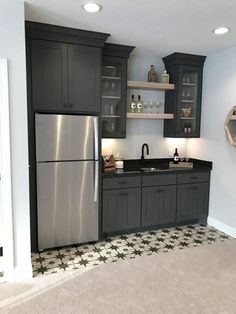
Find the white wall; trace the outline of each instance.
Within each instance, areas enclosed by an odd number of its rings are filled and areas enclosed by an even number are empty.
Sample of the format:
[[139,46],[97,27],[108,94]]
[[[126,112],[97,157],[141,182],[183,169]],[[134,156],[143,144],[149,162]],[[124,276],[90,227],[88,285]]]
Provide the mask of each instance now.
[[210,203],[209,212],[209,216],[214,220],[236,229],[236,148],[230,146],[225,136],[224,127],[224,123],[228,112],[232,106],[236,104],[236,47],[207,57],[204,69],[203,96],[202,103],[201,139],[191,139],[188,144],[188,152],[193,157],[200,158],[213,161],[213,169],[211,177]]
[[[141,148],[143,143],[147,143],[149,146],[149,158],[164,158],[168,157],[168,152],[172,156],[174,152],[174,148],[178,147],[180,155],[186,155],[186,149],[187,141],[183,139],[169,139],[163,138],[163,120],[152,120],[128,119],[127,122],[126,139],[106,140],[105,138],[102,143],[103,151],[103,155],[111,152],[115,155],[119,153],[122,157],[127,159],[140,158],[141,154]],[[150,65],[154,65],[158,75],[158,81],[160,81],[161,74],[164,68],[164,64],[161,58],[153,56],[130,56],[128,63],[128,80],[147,81],[147,74],[150,69]],[[128,101],[133,93],[137,97],[140,93],[141,98],[146,97],[146,99],[154,101],[156,100],[160,101],[161,105],[159,109],[160,112],[164,112],[164,92],[156,91],[128,90]]]
[[20,0],[1,0],[0,5],[0,57],[9,59],[9,75],[10,109],[10,121],[11,143],[12,157],[11,155],[12,175],[13,211],[14,245],[15,259],[15,280],[31,277],[30,242],[29,202],[28,162],[27,118],[26,81],[25,45],[24,32],[24,3]]

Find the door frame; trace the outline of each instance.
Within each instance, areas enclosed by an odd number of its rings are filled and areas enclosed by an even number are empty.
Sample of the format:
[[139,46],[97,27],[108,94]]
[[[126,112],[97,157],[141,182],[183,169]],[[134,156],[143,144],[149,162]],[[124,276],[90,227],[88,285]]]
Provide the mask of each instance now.
[[4,274],[3,281],[14,281],[14,249],[13,226],[13,218],[12,195],[12,187],[11,164],[11,154],[10,121],[9,91],[8,80],[8,63],[7,59],[0,59],[0,212],[1,218],[0,222],[2,223],[1,245],[3,246],[3,268]]

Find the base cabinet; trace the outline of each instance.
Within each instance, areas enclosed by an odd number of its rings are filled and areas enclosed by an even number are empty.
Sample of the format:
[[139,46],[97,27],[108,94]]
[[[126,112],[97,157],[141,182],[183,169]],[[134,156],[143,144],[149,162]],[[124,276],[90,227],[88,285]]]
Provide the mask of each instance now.
[[208,212],[209,187],[209,183],[196,183],[194,184],[182,184],[178,185],[177,190],[177,222],[182,222],[192,220],[198,220],[202,219],[207,218]]
[[191,171],[191,172],[176,174],[153,174],[130,176],[122,176],[103,178],[103,182],[102,229],[102,233],[115,233],[139,228],[143,230],[155,227],[201,221],[205,221],[208,215],[209,186],[210,178],[210,171]]
[[109,190],[103,191],[103,232],[112,232],[126,230],[140,227],[141,202],[141,188],[131,188],[127,189],[119,189]]
[[142,227],[152,226],[156,226],[162,224],[173,223],[175,222],[176,214],[175,205],[176,207],[176,185],[171,186],[162,186],[146,187],[142,189]]

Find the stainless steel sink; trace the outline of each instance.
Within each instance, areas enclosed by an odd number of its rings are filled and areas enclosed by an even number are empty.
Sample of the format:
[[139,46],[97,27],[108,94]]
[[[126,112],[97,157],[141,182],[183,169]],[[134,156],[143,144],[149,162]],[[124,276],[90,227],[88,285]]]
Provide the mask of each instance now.
[[151,167],[144,167],[140,168],[141,171],[148,172],[162,172],[167,171],[171,171],[173,170],[169,168],[165,168]]

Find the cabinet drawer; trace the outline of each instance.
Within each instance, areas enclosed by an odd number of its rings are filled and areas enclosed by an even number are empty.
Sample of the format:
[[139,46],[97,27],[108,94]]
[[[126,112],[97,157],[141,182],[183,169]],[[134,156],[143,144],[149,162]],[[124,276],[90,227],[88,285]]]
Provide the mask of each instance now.
[[128,177],[110,178],[104,178],[103,181],[103,188],[104,190],[111,189],[115,189],[135,187],[140,187],[141,185],[141,176],[131,176],[133,177]]
[[186,183],[205,182],[208,182],[209,180],[209,172],[196,173],[192,172],[193,173],[179,174],[178,177],[178,182],[179,184]]
[[174,174],[165,174],[163,175],[149,175],[143,176],[142,186],[150,186],[163,185],[176,184],[176,175]]

